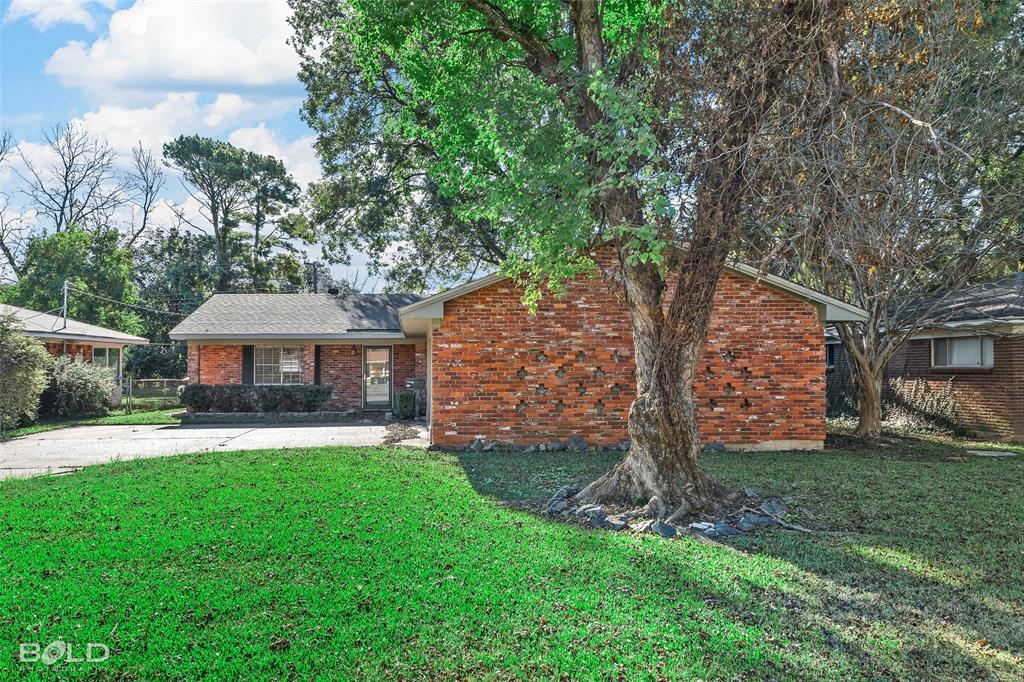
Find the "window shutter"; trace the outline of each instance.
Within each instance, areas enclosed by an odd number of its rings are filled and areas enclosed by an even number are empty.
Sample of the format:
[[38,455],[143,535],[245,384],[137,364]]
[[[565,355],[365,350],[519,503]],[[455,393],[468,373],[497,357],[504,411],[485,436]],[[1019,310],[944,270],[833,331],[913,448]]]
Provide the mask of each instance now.
[[242,345],[242,384],[251,386],[254,382],[254,345]]
[[314,345],[314,385],[321,385],[321,345]]

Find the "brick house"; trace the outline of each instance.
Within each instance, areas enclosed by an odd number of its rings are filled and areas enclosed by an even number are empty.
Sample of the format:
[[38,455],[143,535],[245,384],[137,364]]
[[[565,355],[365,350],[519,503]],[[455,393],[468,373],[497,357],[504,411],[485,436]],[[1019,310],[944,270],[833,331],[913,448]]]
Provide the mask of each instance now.
[[[490,275],[428,298],[405,294],[219,294],[211,298],[171,332],[171,338],[188,341],[189,381],[201,383],[309,383],[333,386],[326,409],[344,411],[390,409],[394,394],[410,379],[421,379],[427,396],[431,441],[436,445],[458,449],[483,440],[523,446],[582,439],[594,446],[614,446],[627,439],[626,420],[635,389],[632,333],[619,285],[601,277],[578,279],[561,298],[543,298],[532,315],[521,303],[522,289],[501,275]],[[741,448],[821,448],[825,437],[824,324],[833,321],[864,319],[862,310],[772,275],[760,277],[751,267],[732,265],[720,283],[697,393],[703,441]]]
[[120,403],[120,390],[123,374],[123,355],[125,346],[149,344],[147,339],[103,327],[16,306],[0,304],[0,316],[12,315],[24,332],[44,343],[50,355],[80,357],[86,362],[109,368],[117,383],[114,398],[115,405]]
[[[887,364],[885,374],[887,386],[896,378],[924,383],[929,391],[951,390],[954,399],[958,425],[983,437],[1001,440],[1024,441],[1024,271],[1008,277],[963,288],[950,295],[933,313],[934,322],[907,341]],[[834,368],[829,374],[829,393],[834,394],[840,385],[853,386],[844,377],[848,371],[848,361],[838,339],[829,338],[827,356]]]

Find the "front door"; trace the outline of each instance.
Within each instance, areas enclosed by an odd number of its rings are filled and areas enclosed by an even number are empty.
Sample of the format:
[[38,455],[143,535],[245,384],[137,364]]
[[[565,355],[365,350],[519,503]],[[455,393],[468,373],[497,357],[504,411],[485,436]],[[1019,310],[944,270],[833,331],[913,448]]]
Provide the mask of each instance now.
[[392,347],[379,347],[365,346],[363,353],[363,384],[364,406],[368,408],[390,408],[392,400],[391,395]]

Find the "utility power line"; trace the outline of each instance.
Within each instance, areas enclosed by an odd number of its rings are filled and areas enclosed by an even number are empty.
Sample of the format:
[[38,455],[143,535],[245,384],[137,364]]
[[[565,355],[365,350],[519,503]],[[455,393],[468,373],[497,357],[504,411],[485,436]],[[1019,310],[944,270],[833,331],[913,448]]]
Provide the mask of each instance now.
[[116,299],[72,288],[69,288],[69,291],[79,294],[88,296],[130,308],[149,312],[159,314],[171,315],[181,317],[185,317],[189,314],[186,313],[155,309],[147,306],[127,303]]

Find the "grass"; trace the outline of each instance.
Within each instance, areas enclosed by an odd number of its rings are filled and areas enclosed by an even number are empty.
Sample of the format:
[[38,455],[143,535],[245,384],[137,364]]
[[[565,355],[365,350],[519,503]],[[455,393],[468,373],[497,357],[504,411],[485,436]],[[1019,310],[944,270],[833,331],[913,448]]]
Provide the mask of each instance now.
[[179,424],[180,420],[172,415],[182,412],[182,407],[127,413],[125,409],[121,408],[112,411],[110,415],[92,418],[65,420],[44,420],[37,423],[8,430],[3,432],[3,438],[8,439],[66,428],[74,426],[91,425],[124,425]]
[[[90,467],[70,476],[0,481],[0,678],[177,679],[416,679],[904,679],[1020,679],[1024,657],[1024,459],[971,458],[953,443],[913,442],[875,451],[847,446],[822,453],[710,453],[705,462],[714,475],[732,484],[756,485],[783,496],[802,523],[842,532],[813,536],[777,530],[723,544],[588,530],[547,520],[505,504],[542,501],[559,485],[599,474],[617,458],[615,454],[448,455],[387,448],[208,453]],[[18,664],[17,644],[59,639],[81,649],[89,641],[110,645],[111,659],[99,664]]]

